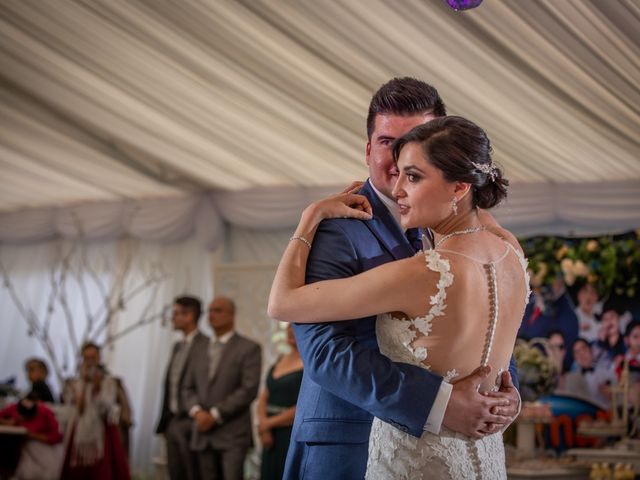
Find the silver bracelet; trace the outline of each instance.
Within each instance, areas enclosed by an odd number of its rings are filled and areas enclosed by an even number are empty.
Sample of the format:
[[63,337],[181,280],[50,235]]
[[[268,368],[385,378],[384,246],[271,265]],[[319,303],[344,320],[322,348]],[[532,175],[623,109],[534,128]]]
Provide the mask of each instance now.
[[288,240],[291,241],[297,240],[302,242],[307,245],[307,246],[310,250],[312,247],[311,243],[305,238],[301,236],[293,236]]

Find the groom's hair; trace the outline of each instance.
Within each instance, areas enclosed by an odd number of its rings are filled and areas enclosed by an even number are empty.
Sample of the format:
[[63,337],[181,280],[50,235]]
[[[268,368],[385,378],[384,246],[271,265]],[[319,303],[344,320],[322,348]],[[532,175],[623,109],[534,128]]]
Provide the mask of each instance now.
[[367,134],[370,141],[375,127],[375,119],[377,114],[390,114],[406,116],[431,113],[438,118],[446,115],[446,108],[436,89],[432,86],[420,80],[410,77],[397,77],[382,85],[373,96],[370,103],[367,119]]

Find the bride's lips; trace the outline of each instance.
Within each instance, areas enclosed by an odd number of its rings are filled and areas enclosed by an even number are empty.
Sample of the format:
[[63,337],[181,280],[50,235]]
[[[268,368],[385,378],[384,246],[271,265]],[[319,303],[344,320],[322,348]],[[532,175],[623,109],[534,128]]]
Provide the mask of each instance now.
[[401,215],[407,214],[409,210],[411,208],[407,206],[402,204],[398,204],[400,216]]

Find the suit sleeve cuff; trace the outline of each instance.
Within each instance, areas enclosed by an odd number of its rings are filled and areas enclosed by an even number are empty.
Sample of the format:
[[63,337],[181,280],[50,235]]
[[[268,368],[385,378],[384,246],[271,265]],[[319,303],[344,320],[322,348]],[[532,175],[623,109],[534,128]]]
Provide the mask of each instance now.
[[221,424],[223,423],[219,410],[215,407],[212,407],[209,412],[216,421],[216,423]]
[[202,410],[203,409],[199,406],[201,405],[193,405],[195,406],[191,407],[188,413],[191,418],[195,417],[195,416],[198,412]]
[[441,383],[437,394],[424,427],[424,430],[434,434],[439,434],[440,432],[445,413],[452,391],[453,385],[444,381]]

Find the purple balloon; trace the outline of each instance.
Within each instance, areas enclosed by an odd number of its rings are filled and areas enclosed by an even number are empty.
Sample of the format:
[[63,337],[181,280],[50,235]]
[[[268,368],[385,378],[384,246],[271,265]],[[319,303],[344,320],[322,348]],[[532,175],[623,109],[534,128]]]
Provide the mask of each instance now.
[[457,11],[461,10],[465,10],[477,7],[482,3],[482,0],[446,0],[446,3],[453,9]]

